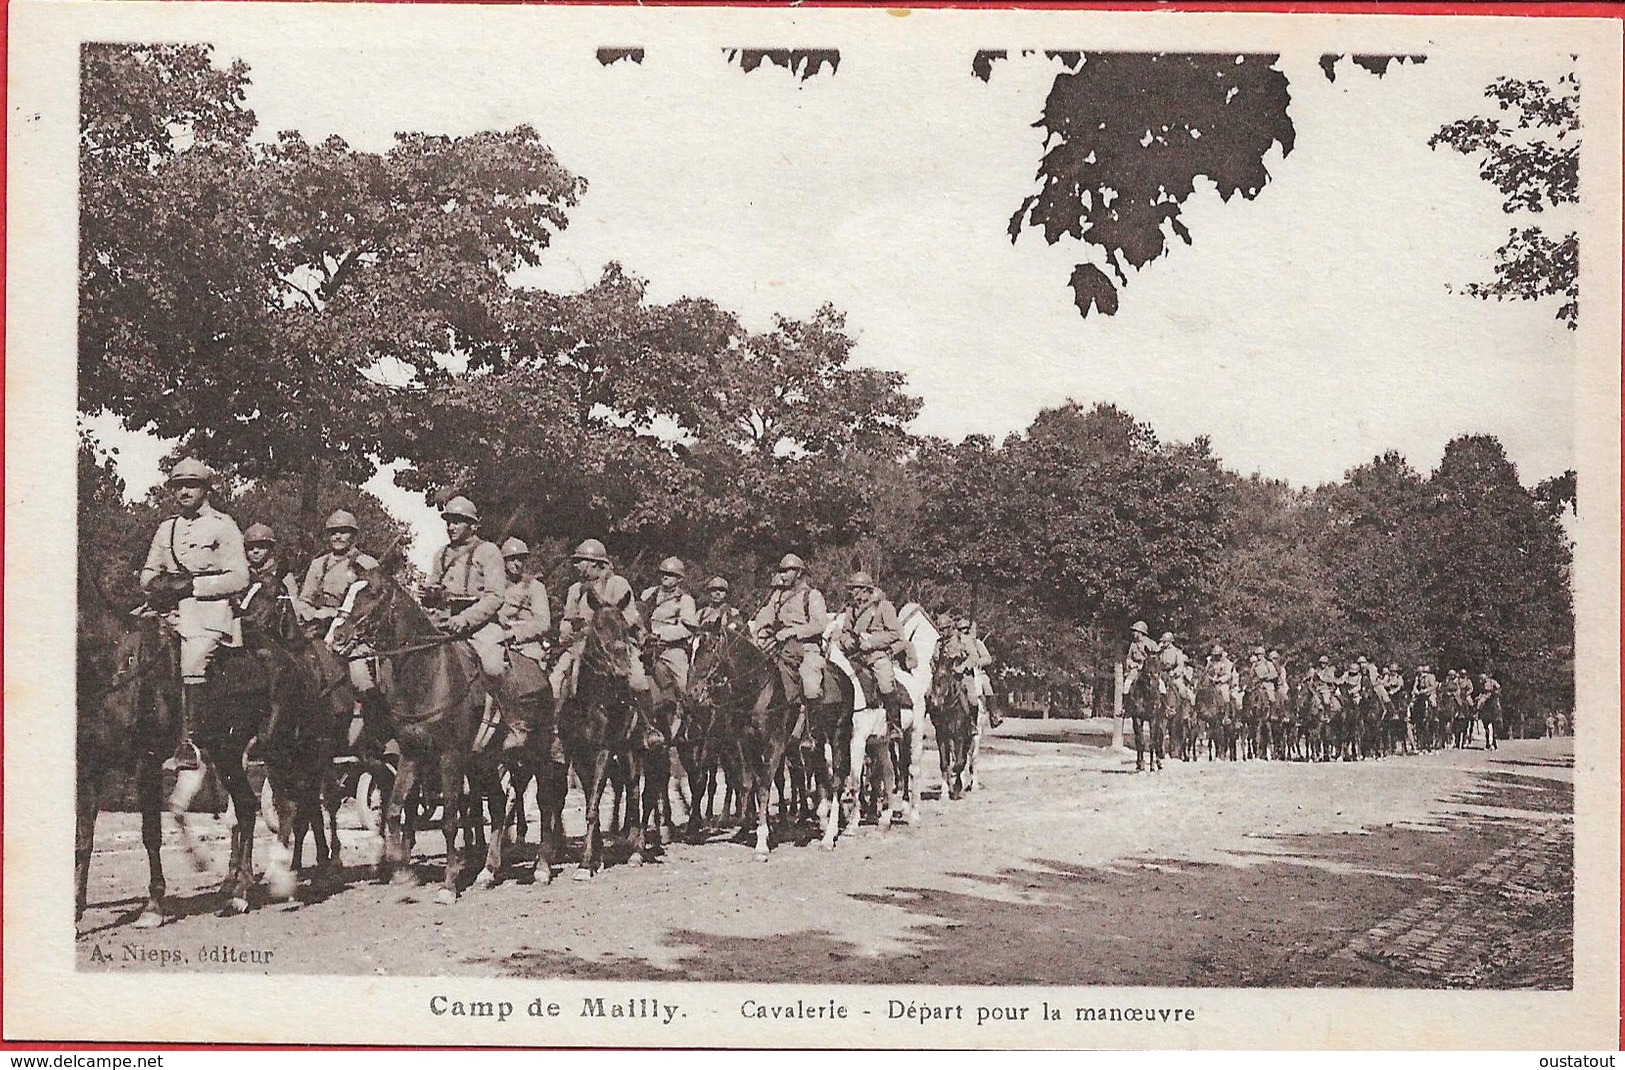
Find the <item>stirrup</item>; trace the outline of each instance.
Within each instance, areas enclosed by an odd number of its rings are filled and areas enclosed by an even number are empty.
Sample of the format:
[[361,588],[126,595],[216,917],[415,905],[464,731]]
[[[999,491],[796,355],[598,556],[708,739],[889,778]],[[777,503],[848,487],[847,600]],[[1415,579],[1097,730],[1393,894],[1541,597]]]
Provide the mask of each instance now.
[[163,764],[165,768],[175,771],[196,771],[201,769],[202,765],[201,753],[195,744],[189,739],[183,738],[178,745],[173,756]]

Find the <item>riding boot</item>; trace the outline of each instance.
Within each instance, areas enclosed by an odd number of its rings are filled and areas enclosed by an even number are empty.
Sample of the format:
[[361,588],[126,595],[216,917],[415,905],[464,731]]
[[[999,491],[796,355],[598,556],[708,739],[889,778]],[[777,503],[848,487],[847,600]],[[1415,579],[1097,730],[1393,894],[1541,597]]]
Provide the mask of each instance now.
[[181,691],[181,736],[172,759],[165,764],[176,771],[196,771],[202,767],[201,754],[193,739],[197,726],[198,708],[202,684],[185,683]]
[[882,704],[885,711],[887,724],[887,737],[889,742],[900,742],[902,738],[901,716],[901,703],[898,694],[894,691],[882,697]]

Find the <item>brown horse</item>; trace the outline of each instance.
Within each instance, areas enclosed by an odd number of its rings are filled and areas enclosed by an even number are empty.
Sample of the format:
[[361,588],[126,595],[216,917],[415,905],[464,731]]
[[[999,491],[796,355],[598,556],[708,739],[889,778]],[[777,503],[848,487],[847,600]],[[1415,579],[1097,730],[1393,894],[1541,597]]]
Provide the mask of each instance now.
[[[384,848],[379,877],[401,884],[412,883],[409,834],[404,827],[403,814],[426,765],[438,772],[442,832],[447,852],[443,879],[434,899],[445,906],[455,902],[460,891],[464,861],[455,839],[464,809],[465,779],[474,777],[474,795],[490,797],[495,834],[490,837],[478,883],[489,886],[502,873],[505,832],[514,793],[501,781],[505,763],[537,762],[533,747],[546,747],[546,731],[521,731],[518,724],[508,723],[488,741],[480,739],[489,686],[469,642],[441,633],[425,611],[383,566],[361,570],[347,612],[342,612],[333,633],[333,648],[339,655],[376,658],[378,683],[401,754],[384,815]],[[550,836],[544,835],[535,877],[544,882],[551,878]],[[498,748],[499,759],[488,759],[481,754],[481,743]],[[511,721],[523,719],[517,711],[506,711]]]
[[960,800],[967,789],[965,773],[973,734],[976,728],[977,713],[968,693],[970,678],[959,673],[944,660],[936,664],[927,698],[927,708],[935,733],[944,792],[950,800]]
[[[180,682],[176,639],[157,617],[143,617],[117,642],[112,675],[105,688],[82,687],[78,731],[78,814],[76,842],[76,916],[82,914],[96,818],[107,773],[118,766],[134,772],[149,864],[149,896],[136,921],[138,927],[156,927],[166,920],[164,901],[166,887],[160,858],[164,760],[173,752],[180,735]],[[249,782],[243,758],[251,742],[275,722],[296,733],[304,729],[315,701],[288,653],[273,641],[258,641],[243,648],[218,650],[199,696],[199,715],[193,740],[230,798],[235,815],[221,914],[246,913],[254,885],[253,842],[259,812],[258,799]],[[290,766],[308,756],[297,749],[270,762],[285,781],[301,777]]]

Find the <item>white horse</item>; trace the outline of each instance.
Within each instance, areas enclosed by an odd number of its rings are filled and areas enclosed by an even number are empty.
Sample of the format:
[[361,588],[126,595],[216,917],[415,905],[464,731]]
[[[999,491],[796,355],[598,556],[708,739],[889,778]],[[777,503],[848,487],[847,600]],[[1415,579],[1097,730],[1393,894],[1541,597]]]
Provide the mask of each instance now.
[[[925,698],[931,684],[932,664],[941,635],[926,614],[916,603],[906,603],[899,612],[899,625],[903,640],[912,647],[915,657],[915,669],[896,665],[895,677],[909,701],[901,711],[901,724],[909,754],[908,770],[894,772],[892,784],[885,786],[890,797],[877,819],[881,829],[890,828],[895,813],[906,823],[917,825],[922,821],[918,801],[923,780],[922,757],[924,748]],[[870,740],[887,740],[886,712],[878,703],[878,695],[867,697],[847,657],[831,639],[844,623],[844,614],[833,620],[826,634],[828,660],[852,679],[854,696],[853,732],[850,750],[851,774],[847,796],[853,805],[861,795],[867,748]],[[906,783],[906,791],[897,790],[899,783]]]

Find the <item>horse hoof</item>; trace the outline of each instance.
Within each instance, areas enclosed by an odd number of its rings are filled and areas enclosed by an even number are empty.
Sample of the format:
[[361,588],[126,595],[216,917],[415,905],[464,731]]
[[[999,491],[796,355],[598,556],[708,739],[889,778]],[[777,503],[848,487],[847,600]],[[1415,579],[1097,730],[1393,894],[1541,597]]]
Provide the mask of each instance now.
[[159,912],[148,910],[142,912],[133,924],[135,929],[154,929],[162,926],[165,922],[164,916]]
[[548,885],[552,883],[553,875],[550,867],[544,864],[539,864],[536,869],[534,876],[534,882],[543,885]]
[[878,818],[877,823],[878,828],[882,831],[889,830],[892,824],[892,816],[889,811],[884,813]]
[[229,916],[242,915],[247,913],[249,909],[249,902],[246,897],[238,896],[234,896],[228,902],[225,913]]
[[827,851],[833,851],[836,846],[836,842],[831,839],[820,841],[820,844],[823,849]]
[[644,864],[644,859],[641,853],[637,852],[633,852],[627,859],[627,864],[632,867],[640,867]]
[[753,853],[754,860],[760,863],[766,863],[769,858],[769,852],[765,850],[758,850]]
[[495,875],[489,870],[482,870],[479,875],[475,878],[474,887],[483,890],[489,890],[493,888],[497,885],[498,881]]
[[458,897],[456,892],[452,889],[442,887],[435,894],[434,900],[437,905],[444,906],[451,906],[455,904]]
[[409,869],[403,869],[393,872],[389,878],[389,882],[395,887],[414,887],[418,884],[415,874]]
[[591,880],[593,876],[592,870],[584,866],[578,866],[572,875],[573,881],[583,882]]

